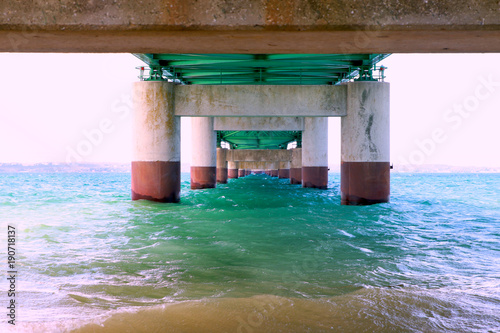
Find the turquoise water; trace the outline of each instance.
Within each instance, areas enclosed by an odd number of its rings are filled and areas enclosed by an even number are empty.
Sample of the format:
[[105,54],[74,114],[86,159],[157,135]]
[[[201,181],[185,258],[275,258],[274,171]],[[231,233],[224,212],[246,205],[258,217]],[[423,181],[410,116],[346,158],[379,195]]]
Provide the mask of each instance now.
[[[500,174],[392,174],[391,203],[360,207],[340,205],[339,174],[329,174],[329,190],[304,189],[285,180],[258,174],[232,180],[216,189],[193,191],[189,189],[189,174],[182,174],[181,204],[163,204],[130,200],[130,175],[109,173],[39,174],[0,174],[0,223],[5,235],[8,225],[16,226],[18,259],[17,331],[28,332],[155,332],[327,332],[336,331],[359,332],[441,332],[500,332]],[[0,307],[5,309],[7,282],[3,279]],[[13,330],[4,318],[0,324],[0,330]],[[6,274],[6,254],[2,254],[2,274]],[[0,239],[2,248],[6,248],[6,236]]]

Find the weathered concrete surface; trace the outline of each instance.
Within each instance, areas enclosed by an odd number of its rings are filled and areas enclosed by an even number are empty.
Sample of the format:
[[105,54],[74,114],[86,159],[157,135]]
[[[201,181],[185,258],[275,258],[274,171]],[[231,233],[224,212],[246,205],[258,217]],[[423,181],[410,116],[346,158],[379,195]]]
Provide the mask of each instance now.
[[290,165],[290,183],[293,184],[301,184],[302,182],[302,148],[294,148],[296,149],[292,149],[292,159]]
[[[269,162],[292,161],[292,150],[257,150],[245,149],[243,150],[231,150],[227,151],[226,158],[229,161],[252,162]],[[245,163],[240,163],[240,168],[247,168]],[[263,170],[266,167],[262,167]]]
[[306,85],[302,86],[294,85],[187,85],[175,85],[175,116],[192,116],[196,117],[203,116],[254,116],[258,117],[269,116],[285,116],[289,117],[312,116],[326,117],[331,116],[346,116],[346,108],[347,87],[343,85]]
[[304,121],[302,117],[216,117],[214,121],[214,130],[227,131],[237,130],[244,131],[302,131],[304,128]]
[[386,82],[351,82],[346,85],[348,88],[348,112],[347,116],[342,118],[341,123],[341,160],[344,162],[358,162],[362,161],[379,162],[390,162],[390,84]]
[[131,168],[131,190],[132,200],[145,200],[161,202],[173,202],[175,203],[180,201],[180,189],[181,171],[180,162],[150,161],[132,161]]
[[305,129],[302,135],[302,186],[312,188],[326,189],[328,184],[328,118],[324,117],[307,117],[305,120]]
[[216,167],[216,162],[217,140],[216,133],[213,129],[213,118],[207,117],[197,117],[191,119],[192,135],[192,160],[191,165],[201,167]]
[[238,173],[239,163],[237,162],[229,161],[227,162],[228,168],[228,178],[233,178],[231,179],[238,178]]
[[305,120],[305,129],[302,135],[302,167],[307,166],[307,167],[312,166],[328,166],[328,118],[324,117],[323,118],[317,117],[313,118],[308,116]]
[[173,105],[173,84],[165,82],[143,82],[134,83],[133,160],[131,172],[131,184],[132,200],[142,199],[163,202],[178,202],[180,198],[180,119],[174,116]]
[[191,174],[191,189],[197,189],[212,188],[216,187],[217,140],[216,133],[213,129],[213,118],[209,117],[197,117],[192,119],[192,159],[190,172]]
[[244,163],[242,164],[245,170],[263,170],[267,168],[265,167],[269,165],[269,163],[260,161],[248,161],[246,162],[239,162],[241,163],[239,164]]
[[125,52],[148,53],[382,53],[405,52],[500,52],[500,15],[498,1],[456,0],[427,1],[393,0],[381,2],[377,0],[354,1],[350,0],[298,0],[294,1],[272,0],[189,0],[99,1],[48,0],[44,1],[0,1],[0,51],[47,52]]
[[292,152],[292,156],[290,168],[301,168],[302,166],[302,148],[295,148],[291,150]]
[[385,202],[389,202],[390,187],[390,84],[383,82],[349,82],[348,87],[348,115],[342,118],[341,127],[341,204],[346,205],[364,205]]
[[290,178],[290,162],[288,161],[280,162],[279,161],[278,177],[282,179],[289,178]]
[[174,116],[174,91],[172,83],[162,82],[151,82],[142,81],[133,83],[134,95],[133,148],[133,161],[180,161],[180,118]]
[[221,148],[217,148],[217,154],[216,158],[217,160],[216,171],[216,175],[217,183],[226,184],[228,179],[228,163],[226,160],[226,153],[228,149]]

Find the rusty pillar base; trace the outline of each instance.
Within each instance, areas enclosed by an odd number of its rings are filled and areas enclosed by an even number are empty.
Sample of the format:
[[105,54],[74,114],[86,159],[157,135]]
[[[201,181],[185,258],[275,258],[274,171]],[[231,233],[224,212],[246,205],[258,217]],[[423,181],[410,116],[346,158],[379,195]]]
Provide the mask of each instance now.
[[238,172],[238,177],[245,177],[245,170],[243,169],[239,169]]
[[228,179],[228,169],[226,168],[217,168],[216,173],[216,175],[217,183],[224,184],[226,184]]
[[238,178],[238,169],[228,169],[228,178],[230,179],[234,179]]
[[390,188],[390,162],[341,162],[341,205],[369,205],[379,203],[389,202]]
[[156,161],[152,162],[138,161],[133,161],[131,165],[131,176],[132,200],[138,200],[142,199],[151,201],[162,202],[173,202],[175,203],[180,201],[180,162],[176,162]]
[[245,172],[245,176],[251,175],[252,173],[253,172],[249,169],[246,169]]
[[310,188],[327,189],[328,181],[328,167],[310,167],[312,166],[307,167],[303,166],[302,169],[302,186],[305,188]]
[[191,167],[191,189],[195,189],[216,188],[216,167]]
[[278,177],[281,179],[285,179],[290,178],[290,169],[279,169],[278,172]]
[[290,168],[290,184],[302,184],[302,168]]
[[270,170],[270,176],[273,177],[278,177],[278,169],[274,169],[276,170]]

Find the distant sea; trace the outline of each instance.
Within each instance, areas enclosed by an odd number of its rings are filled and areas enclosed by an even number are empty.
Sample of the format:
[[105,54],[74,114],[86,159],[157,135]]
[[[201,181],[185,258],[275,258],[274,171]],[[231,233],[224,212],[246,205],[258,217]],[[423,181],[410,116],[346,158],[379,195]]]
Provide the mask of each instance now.
[[[181,204],[164,204],[130,200],[130,174],[126,172],[44,172],[32,171],[0,174],[1,277],[0,332],[429,332],[500,332],[500,174],[459,173],[455,174],[393,173],[391,183],[391,202],[369,206],[340,206],[339,173],[329,174],[329,190],[305,189],[286,180],[257,175],[232,180],[214,189],[191,191],[189,187],[189,173],[182,173]],[[16,229],[16,326],[8,324],[8,282],[7,233],[8,225]]]

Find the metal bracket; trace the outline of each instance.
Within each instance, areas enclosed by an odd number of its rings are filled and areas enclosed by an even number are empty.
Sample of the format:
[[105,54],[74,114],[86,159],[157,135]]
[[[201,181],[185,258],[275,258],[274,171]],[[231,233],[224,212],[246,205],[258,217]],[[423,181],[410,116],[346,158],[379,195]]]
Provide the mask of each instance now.
[[[353,81],[379,81],[383,82],[386,76],[385,75],[385,70],[388,68],[382,65],[378,67],[377,66],[369,67],[362,67],[358,69],[359,75],[359,77]],[[379,73],[378,75],[374,75],[374,71],[378,71]]]
[[354,81],[376,81],[378,80],[373,77],[373,68],[371,67],[362,67],[358,70],[359,72],[359,77]]
[[140,73],[138,77],[141,81],[167,81],[167,78],[163,76],[163,68],[160,66],[154,66],[148,67],[142,66],[136,68],[140,70]]

